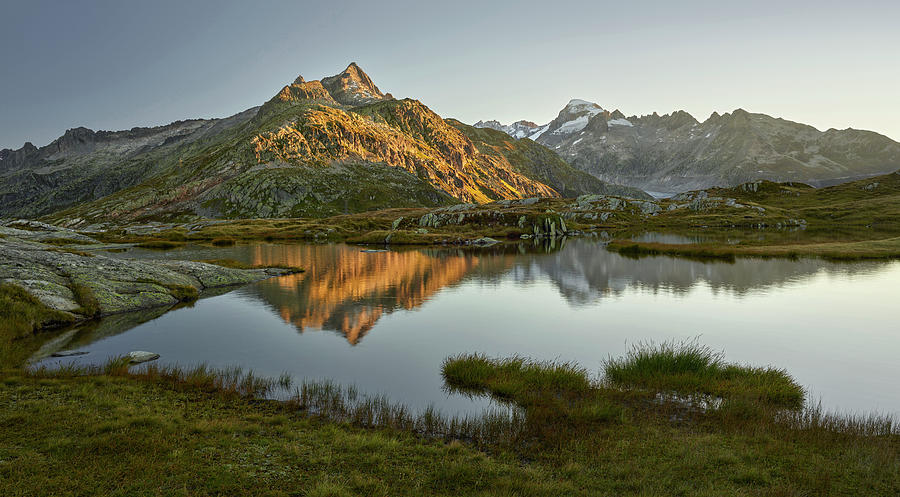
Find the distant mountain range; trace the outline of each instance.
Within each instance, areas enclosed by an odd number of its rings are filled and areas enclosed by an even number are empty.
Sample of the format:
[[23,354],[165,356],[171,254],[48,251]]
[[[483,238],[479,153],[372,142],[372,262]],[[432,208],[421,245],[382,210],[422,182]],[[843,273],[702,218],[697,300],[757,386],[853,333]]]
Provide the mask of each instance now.
[[874,132],[851,130],[821,132],[812,127],[741,110],[723,115],[714,114],[702,123],[681,110],[670,115],[629,116],[583,100],[571,100],[551,122],[541,125],[524,120],[505,126],[496,121],[478,122],[473,127],[438,115],[416,99],[397,99],[382,90],[353,62],[339,74],[310,82],[299,76],[262,105],[227,118],[179,121],[165,126],[111,132],[76,128],[40,149],[29,143],[17,150],[0,149],[0,217],[38,217],[52,213],[87,224],[97,221],[184,220],[196,218],[315,217],[393,207],[421,207],[528,197],[573,197],[584,194],[608,194],[647,199],[646,191],[673,192],[735,185],[760,179],[801,182],[820,187],[900,169],[900,144]]
[[802,182],[817,186],[826,186],[894,171],[900,168],[900,144],[875,132],[849,129],[820,131],[810,126],[739,109],[723,115],[714,113],[702,123],[683,110],[666,115],[626,116],[618,110],[610,112],[596,104],[582,100],[571,100],[550,123],[541,125],[528,121],[520,121],[505,126],[497,121],[479,121],[474,127],[500,130],[517,139],[529,139],[549,148],[576,168],[606,181],[658,192],[676,192],[720,186],[732,186],[759,179]]
[[19,150],[0,150],[0,217],[35,217],[65,209],[61,215],[87,223],[102,220],[190,219],[196,217],[274,217],[323,216],[391,207],[435,206],[536,196],[553,197],[597,193],[647,198],[639,189],[611,185],[568,164],[553,152],[534,142],[514,140],[502,132],[474,128],[452,119],[443,119],[416,99],[396,99],[382,92],[362,69],[353,62],[340,74],[310,82],[299,76],[264,104],[225,119],[179,121],[166,126],[112,132],[73,128],[47,146],[38,148],[29,143]]

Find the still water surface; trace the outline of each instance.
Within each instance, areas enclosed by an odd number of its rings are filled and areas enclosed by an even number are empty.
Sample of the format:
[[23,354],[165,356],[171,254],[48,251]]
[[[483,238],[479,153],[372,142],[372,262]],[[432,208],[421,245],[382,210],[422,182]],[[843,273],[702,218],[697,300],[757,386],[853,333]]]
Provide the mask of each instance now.
[[592,371],[599,371],[603,358],[625,354],[631,343],[698,337],[703,344],[725,351],[728,361],[785,368],[830,411],[900,413],[900,331],[897,298],[900,262],[838,264],[817,260],[772,260],[740,259],[734,263],[705,263],[667,257],[631,259],[606,251],[603,245],[589,240],[570,240],[560,246],[509,246],[470,250],[436,248],[367,253],[354,246],[255,244],[223,248],[190,247],[165,253],[135,249],[115,256],[198,259],[229,258],[259,264],[285,264],[307,268],[303,274],[275,278],[199,300],[194,306],[166,312],[159,310],[107,318],[61,338],[58,348],[90,352],[70,359],[45,358],[43,364],[96,362],[137,349],[158,352],[163,363],[241,366],[270,377],[286,372],[298,379],[328,379],[419,408],[432,405],[448,413],[475,413],[486,407],[488,401],[444,393],[439,366],[446,357],[465,352],[574,361]]

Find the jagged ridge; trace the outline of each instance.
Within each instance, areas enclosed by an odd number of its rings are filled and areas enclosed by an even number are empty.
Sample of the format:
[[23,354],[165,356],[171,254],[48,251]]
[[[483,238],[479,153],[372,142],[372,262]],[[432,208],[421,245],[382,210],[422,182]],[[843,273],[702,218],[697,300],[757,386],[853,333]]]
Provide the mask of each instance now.
[[[551,123],[511,135],[524,135],[551,149],[575,167],[607,181],[655,191],[681,191],[719,186],[731,186],[754,180],[795,181],[824,186],[889,172],[900,167],[900,144],[876,133],[849,129],[820,131],[813,127],[739,109],[723,115],[714,113],[702,123],[686,112],[678,110],[670,115],[626,116],[618,110],[609,112],[590,102],[572,100]],[[498,127],[509,133],[508,129],[497,123]]]
[[[89,220],[196,217],[319,216],[377,208],[407,206],[438,206],[460,201],[477,202],[533,196],[553,197],[565,194],[599,193],[607,184],[572,178],[572,170],[549,153],[533,147],[498,147],[481,142],[471,133],[441,118],[420,102],[409,99],[397,100],[381,91],[354,62],[340,74],[314,82],[298,77],[262,106],[225,120],[187,121],[145,132],[93,132],[85,129],[66,134],[66,155],[54,156],[53,146],[2,152],[4,166],[13,172],[0,175],[0,199],[0,215],[32,216],[71,206],[61,215]],[[95,136],[110,137],[100,146]],[[553,174],[556,167],[565,167],[566,172]]]

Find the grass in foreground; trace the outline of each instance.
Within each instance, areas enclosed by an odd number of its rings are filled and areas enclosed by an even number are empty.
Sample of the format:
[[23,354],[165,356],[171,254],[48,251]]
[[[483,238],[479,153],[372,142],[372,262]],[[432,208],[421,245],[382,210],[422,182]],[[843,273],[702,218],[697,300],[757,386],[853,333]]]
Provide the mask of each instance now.
[[40,340],[35,339],[33,335],[38,331],[44,328],[67,325],[73,323],[77,319],[74,315],[54,310],[49,308],[23,289],[13,284],[0,284],[0,369],[20,366],[40,345]]
[[459,443],[424,442],[403,431],[363,430],[347,425],[326,423],[296,414],[284,404],[208,394],[194,389],[170,389],[159,383],[136,381],[118,375],[41,379],[5,374],[0,393],[0,494],[9,496],[44,495],[194,495],[336,496],[457,495],[557,495],[559,491],[579,493],[576,487],[543,470],[522,468],[514,458],[501,456],[493,458]]
[[[287,381],[253,380],[238,372],[225,373],[225,380],[215,379],[219,373],[205,368],[184,372],[171,368],[126,369],[115,361],[86,376],[80,371],[0,372],[0,495],[96,494],[113,495],[478,495],[484,496],[629,495],[785,495],[896,495],[900,488],[900,436],[889,420],[834,420],[813,409],[771,420],[752,419],[742,423],[723,423],[723,419],[701,416],[690,422],[674,420],[657,404],[625,406],[629,414],[616,423],[597,423],[588,431],[561,431],[550,441],[521,424],[498,420],[496,425],[526,429],[513,446],[486,444],[481,451],[450,436],[420,436],[432,413],[412,414],[391,403],[361,400],[355,391],[326,384],[305,384],[293,402],[260,401],[253,397]],[[508,385],[517,398],[531,399],[530,386],[548,395],[583,395],[596,386],[583,371],[566,365],[474,357],[447,362],[469,386]]]

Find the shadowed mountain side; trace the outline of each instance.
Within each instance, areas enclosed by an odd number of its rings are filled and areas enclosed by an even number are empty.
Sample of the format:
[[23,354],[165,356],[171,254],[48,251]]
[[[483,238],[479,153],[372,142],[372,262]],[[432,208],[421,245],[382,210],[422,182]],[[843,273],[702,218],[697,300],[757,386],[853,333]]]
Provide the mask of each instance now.
[[853,129],[820,131],[811,126],[740,109],[721,115],[714,113],[702,123],[683,110],[664,115],[626,116],[618,110],[611,112],[596,104],[580,100],[571,100],[560,112],[556,119],[543,126],[521,121],[505,127],[496,121],[481,121],[474,126],[500,130],[516,138],[529,138],[552,150],[577,169],[587,172],[605,181],[661,192],[680,192],[717,186],[733,186],[751,181],[802,182],[821,187],[891,172],[900,168],[900,144],[878,133]]

